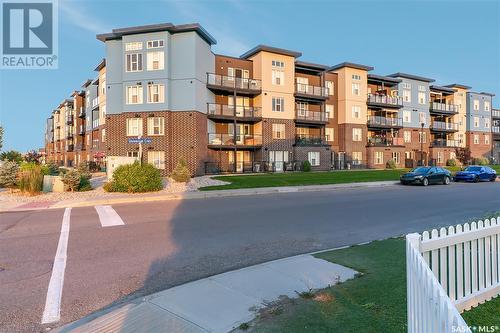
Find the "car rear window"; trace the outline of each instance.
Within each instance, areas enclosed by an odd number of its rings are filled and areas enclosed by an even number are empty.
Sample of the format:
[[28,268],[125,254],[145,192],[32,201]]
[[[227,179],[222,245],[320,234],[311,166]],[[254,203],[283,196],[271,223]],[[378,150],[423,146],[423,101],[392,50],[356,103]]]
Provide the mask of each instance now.
[[468,167],[464,170],[467,171],[480,171],[481,169],[481,167]]

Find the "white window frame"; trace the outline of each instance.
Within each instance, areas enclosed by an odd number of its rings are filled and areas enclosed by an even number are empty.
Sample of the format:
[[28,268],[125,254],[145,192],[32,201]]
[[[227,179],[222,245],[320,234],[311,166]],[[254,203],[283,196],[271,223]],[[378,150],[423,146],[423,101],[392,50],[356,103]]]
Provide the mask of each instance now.
[[490,139],[489,135],[485,134],[484,137],[484,141],[485,145],[489,145],[490,143]]
[[352,105],[351,109],[352,113],[352,118],[355,119],[360,119],[361,117],[361,107],[358,105]]
[[411,90],[407,89],[403,89],[403,100],[408,103],[411,103]]
[[273,123],[272,126],[272,138],[278,140],[286,139],[285,138],[285,124],[281,123]]
[[361,95],[360,94],[360,83],[354,82],[351,84],[352,90],[352,95],[357,96]]
[[479,106],[480,104],[478,99],[474,99],[473,102],[473,110],[475,111],[479,111]]
[[137,51],[142,50],[143,46],[143,43],[141,42],[127,42],[129,43],[125,43],[125,51]]
[[[143,103],[143,86],[141,85],[137,85],[135,86],[127,86],[126,95],[126,104],[130,105],[141,104]],[[137,97],[137,101],[135,103],[133,100],[134,95],[135,96]]]
[[325,107],[326,110],[325,110],[328,116],[328,119],[332,119],[336,117],[335,116],[334,104],[326,104]]
[[148,151],[148,163],[153,165],[154,166],[158,169],[165,169],[165,152],[163,151]]
[[480,125],[480,120],[478,116],[474,116],[473,120],[473,124],[475,128],[478,128]]
[[480,143],[480,139],[478,134],[474,134],[473,138],[473,142],[476,146],[477,145]]
[[164,58],[165,56],[164,51],[155,51],[151,52],[147,52],[147,71],[151,71],[164,70]]
[[334,81],[330,81],[329,80],[325,81],[326,88],[328,89],[328,94],[329,96],[333,96],[334,94]]
[[[143,69],[143,62],[142,53],[127,53],[126,55],[125,64],[125,68],[126,72],[141,72]],[[134,56],[136,56],[136,60],[133,59]],[[135,64],[135,68],[134,70],[134,66]]]
[[403,122],[407,123],[411,123],[412,116],[412,112],[407,110],[403,110]]
[[488,101],[484,101],[484,111],[490,111],[491,107],[491,103]]
[[400,152],[392,152],[392,156],[391,156],[393,161],[394,161],[396,165],[399,165],[401,161],[401,156]]
[[143,122],[142,118],[127,118],[126,123],[126,136],[141,136],[143,133]]
[[327,127],[326,129],[325,127],[325,131],[326,141],[329,142],[334,142],[334,128]]
[[362,161],[362,152],[358,151],[354,152],[352,152],[352,165],[361,165]]
[[379,165],[384,164],[384,153],[380,151],[375,151],[374,158],[374,164]]
[[404,131],[403,133],[404,139],[404,143],[411,143],[411,137],[412,135],[411,131]]
[[308,160],[312,167],[313,166],[320,166],[320,153],[318,152],[308,152]]
[[418,94],[418,103],[421,104],[426,104],[426,93],[421,91],[419,91]]
[[162,84],[148,84],[147,89],[147,103],[153,104],[160,103],[164,103],[165,99],[165,86]]
[[352,141],[357,142],[363,141],[362,140],[362,129],[360,128],[353,128],[352,131]]
[[284,112],[284,98],[282,97],[272,97],[272,111],[275,112]]
[[164,40],[160,39],[158,40],[151,40],[147,41],[147,49],[153,49],[160,48],[164,47]]
[[283,70],[273,69],[272,72],[272,84],[274,85],[283,86],[284,84],[285,75]]
[[147,132],[149,136],[159,136],[164,135],[164,117],[148,117],[147,120]]

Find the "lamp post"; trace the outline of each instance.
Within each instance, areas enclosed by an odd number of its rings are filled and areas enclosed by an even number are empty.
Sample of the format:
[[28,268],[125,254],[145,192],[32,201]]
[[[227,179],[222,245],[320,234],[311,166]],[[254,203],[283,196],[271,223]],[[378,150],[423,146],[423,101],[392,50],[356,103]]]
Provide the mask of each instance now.
[[420,165],[423,166],[424,164],[423,150],[424,132],[424,128],[425,124],[423,121],[421,124],[420,142],[420,155],[421,153],[420,160]]

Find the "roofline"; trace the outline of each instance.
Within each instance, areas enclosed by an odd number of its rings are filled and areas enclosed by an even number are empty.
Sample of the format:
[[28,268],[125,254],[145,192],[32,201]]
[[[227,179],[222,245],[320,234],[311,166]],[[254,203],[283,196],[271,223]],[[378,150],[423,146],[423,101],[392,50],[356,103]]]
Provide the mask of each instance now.
[[471,94],[487,95],[491,97],[494,97],[495,95],[496,94],[485,92],[478,92],[470,91],[466,93]]
[[495,95],[495,94],[487,92],[481,92],[481,94],[488,95],[492,97],[496,96]]
[[106,66],[106,60],[107,59],[103,58],[94,70],[95,71],[99,72],[97,71],[99,71]]
[[161,23],[157,24],[147,25],[113,29],[111,33],[96,34],[96,38],[101,41],[104,42],[109,40],[120,39],[124,36],[145,33],[150,33],[154,32],[167,31],[173,34],[178,33],[186,32],[190,32],[194,31],[208,43],[208,44],[213,45],[217,43],[216,39],[207,32],[199,23],[195,23],[178,25],[174,25],[171,23]]
[[333,71],[346,67],[363,70],[370,71],[374,69],[374,67],[365,65],[348,62],[343,62],[336,65],[332,66],[328,68],[328,71]]
[[295,61],[295,66],[318,71],[325,71],[330,67],[327,65],[325,65],[308,62],[302,61]]
[[415,75],[400,72],[396,72],[398,73],[391,74],[387,76],[394,77],[401,77],[405,78],[410,79],[427,82],[435,82],[435,80],[433,79]]
[[472,88],[472,87],[461,84],[455,84],[457,83],[453,84],[445,85],[444,87],[456,88],[465,89],[467,90]]
[[453,94],[456,91],[451,88],[443,86],[431,85],[430,88],[432,90],[434,90],[447,93]]
[[83,83],[82,88],[87,88],[92,82],[92,80],[90,79],[88,79]]
[[396,84],[401,82],[403,80],[396,78],[394,78],[386,76],[374,74],[368,74],[368,80],[373,79],[371,80],[376,80],[385,81]]
[[289,56],[296,58],[300,57],[303,54],[300,52],[298,52],[281,48],[274,47],[261,44],[260,44],[255,47],[244,53],[239,57],[245,59],[246,59],[260,52],[267,52],[279,54]]

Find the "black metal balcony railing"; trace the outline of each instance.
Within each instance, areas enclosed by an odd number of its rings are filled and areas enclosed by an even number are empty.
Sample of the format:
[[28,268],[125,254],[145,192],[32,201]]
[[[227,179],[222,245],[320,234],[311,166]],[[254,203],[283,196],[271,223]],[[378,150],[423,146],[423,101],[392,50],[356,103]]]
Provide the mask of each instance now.
[[300,145],[322,145],[326,144],[325,138],[317,135],[303,134],[296,134],[295,139],[295,144]]
[[74,134],[72,131],[70,133],[69,131],[66,135],[66,138],[69,139],[73,138]]
[[67,144],[67,149],[65,149],[69,152],[75,151],[74,150],[74,144],[69,144],[68,146]]
[[85,132],[85,127],[82,125],[80,125],[79,131],[79,135],[84,135],[86,131]]
[[378,116],[369,116],[368,118],[367,125],[370,127],[388,127],[386,128],[402,127],[403,123],[402,118],[393,118]]
[[400,146],[404,145],[404,141],[403,138],[381,137],[383,136],[374,136],[368,138],[368,146]]
[[80,107],[80,110],[78,116],[80,118],[85,118],[86,114],[85,109],[86,108]]
[[257,118],[261,118],[262,116],[260,107],[236,106],[236,107],[229,105],[220,104],[212,103],[207,103],[207,115],[210,117],[222,117]]
[[367,102],[368,104],[389,106],[402,107],[403,105],[403,100],[401,97],[395,96],[395,97],[384,95],[372,94],[368,94]]
[[245,78],[241,78],[232,76],[228,76],[220,75],[212,73],[207,73],[207,85],[226,88],[246,90],[259,91],[261,90],[261,81],[256,79]]
[[305,95],[317,97],[329,97],[328,88],[324,87],[311,85],[300,83],[296,83],[295,90],[297,94]]
[[68,115],[66,118],[66,124],[69,125],[73,124],[74,118],[73,120],[73,115]]
[[431,124],[430,128],[431,130],[440,131],[444,131],[451,132],[458,131],[458,123],[445,122],[437,121],[432,121]]
[[296,112],[296,120],[310,122],[328,122],[328,115],[326,112],[316,111],[311,111],[299,109],[297,109]]
[[500,119],[500,110],[492,110],[492,117],[498,119]]
[[431,142],[431,146],[434,147],[459,147],[459,141],[457,140],[438,139],[436,139]]
[[238,134],[235,136],[232,134],[226,134],[208,133],[208,144],[212,146],[257,146],[262,145],[262,135],[250,134],[246,134],[244,135]]
[[430,111],[433,112],[450,114],[454,114],[458,113],[458,105],[441,103],[437,102],[431,102],[430,105]]
[[500,134],[500,126],[493,126],[492,129],[492,133],[496,134]]

